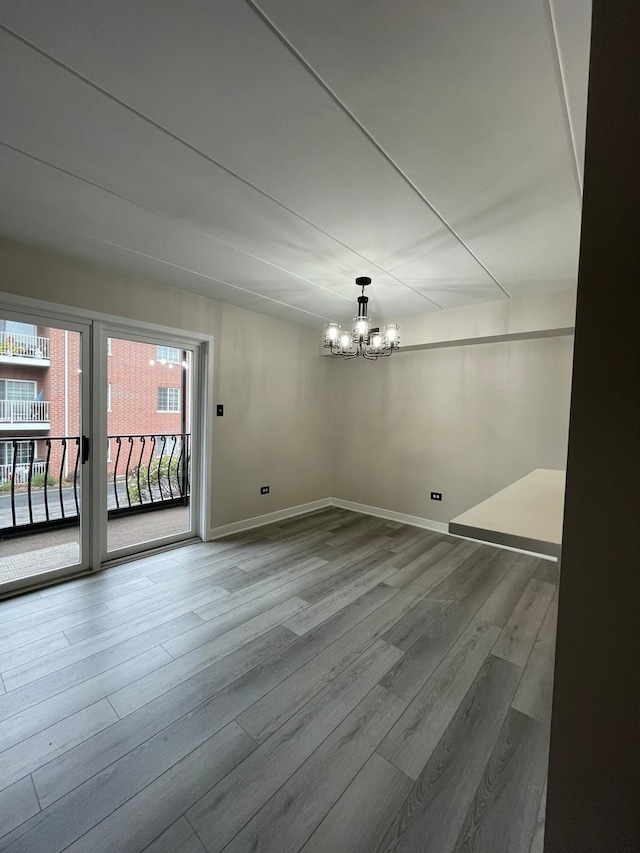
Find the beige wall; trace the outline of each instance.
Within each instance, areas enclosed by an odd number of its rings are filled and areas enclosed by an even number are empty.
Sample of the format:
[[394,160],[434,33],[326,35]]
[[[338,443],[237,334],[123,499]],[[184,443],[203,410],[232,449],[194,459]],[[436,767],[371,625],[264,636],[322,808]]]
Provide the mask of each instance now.
[[[329,434],[326,427],[328,405],[325,363],[316,357],[316,341],[308,328],[270,319],[254,313],[218,304],[216,308],[219,320],[216,333],[216,402],[225,403],[225,417],[214,419],[214,513],[216,526],[328,497],[331,493]],[[259,485],[269,485],[272,491],[267,498],[259,495]]]
[[[211,527],[217,527],[247,518],[328,497],[331,491],[326,430],[326,362],[316,357],[318,341],[306,329],[139,278],[126,275],[0,238],[0,292],[15,294],[214,336],[214,401],[225,405],[225,416],[213,421],[212,506]],[[270,496],[259,496],[260,485],[271,486]]]
[[511,299],[414,316],[402,320],[401,339],[403,348],[482,338],[497,338],[524,335],[541,335],[554,331],[573,328],[575,317],[576,290],[565,290],[555,292]]
[[[334,442],[334,497],[434,520],[445,522],[536,468],[565,468],[573,336],[563,336],[401,352],[376,363],[346,362],[330,363],[333,422],[339,431]],[[459,310],[453,321],[463,337],[488,333],[482,324],[473,332],[473,309],[466,309],[471,327],[461,330]],[[430,500],[430,491],[443,492],[443,503]],[[441,328],[445,314],[437,316]]]
[[[454,310],[410,319],[406,325],[411,346],[437,347],[400,352],[375,363],[318,357],[318,337],[304,328],[150,282],[0,238],[0,290],[215,336],[214,403],[224,403],[225,417],[213,419],[212,506],[211,527],[216,528],[273,511],[332,497],[442,522],[447,521],[536,468],[565,467],[572,347],[571,335],[474,344],[456,345],[462,340],[531,332],[533,336],[572,325],[574,294],[556,294]],[[431,490],[443,492],[442,504],[429,500]],[[260,497],[259,486],[270,485],[272,494]]]

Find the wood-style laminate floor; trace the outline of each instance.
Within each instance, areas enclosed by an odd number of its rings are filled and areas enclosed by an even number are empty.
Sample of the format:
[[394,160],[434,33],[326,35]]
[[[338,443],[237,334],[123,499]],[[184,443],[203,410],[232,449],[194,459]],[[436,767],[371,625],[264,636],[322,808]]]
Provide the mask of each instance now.
[[98,853],[172,853],[270,851],[274,853],[349,853],[481,851],[485,853],[541,853],[557,601],[557,564],[335,508],[212,543],[200,543],[0,603],[0,849],[5,853]]

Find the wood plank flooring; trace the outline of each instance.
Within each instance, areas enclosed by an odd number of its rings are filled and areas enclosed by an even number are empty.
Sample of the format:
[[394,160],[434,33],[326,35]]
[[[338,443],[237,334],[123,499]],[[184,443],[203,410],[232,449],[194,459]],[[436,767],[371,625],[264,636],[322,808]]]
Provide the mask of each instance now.
[[333,508],[246,533],[144,558],[101,573],[0,602],[0,852],[5,853],[139,853],[267,853],[392,853],[474,851],[478,853],[540,853],[542,846],[558,583],[557,565],[536,558]]

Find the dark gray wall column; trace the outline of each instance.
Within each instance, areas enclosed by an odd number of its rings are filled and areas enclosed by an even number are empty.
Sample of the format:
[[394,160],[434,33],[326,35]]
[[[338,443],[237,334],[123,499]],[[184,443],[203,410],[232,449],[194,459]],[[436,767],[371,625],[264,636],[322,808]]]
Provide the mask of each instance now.
[[623,853],[640,850],[639,726],[640,570],[640,2],[636,0],[594,0],[582,235],[570,423],[567,480],[545,849],[548,853]]

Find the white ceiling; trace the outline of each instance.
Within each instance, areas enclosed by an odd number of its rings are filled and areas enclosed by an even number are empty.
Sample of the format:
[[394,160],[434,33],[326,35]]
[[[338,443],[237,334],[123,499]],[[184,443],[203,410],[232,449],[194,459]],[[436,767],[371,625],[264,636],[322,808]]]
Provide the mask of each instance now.
[[355,276],[371,275],[371,314],[386,319],[576,286],[590,21],[590,0],[155,0],[0,0],[0,233],[297,323],[347,322],[355,313]]

